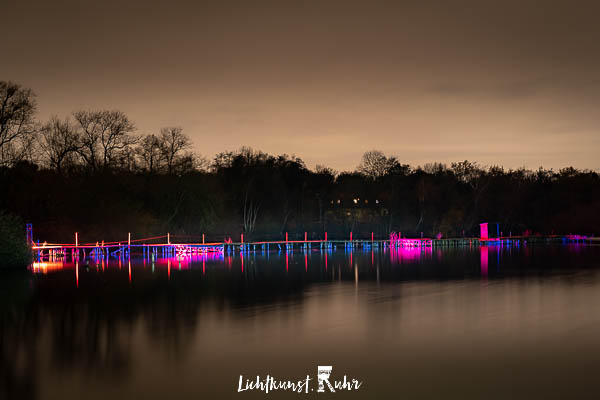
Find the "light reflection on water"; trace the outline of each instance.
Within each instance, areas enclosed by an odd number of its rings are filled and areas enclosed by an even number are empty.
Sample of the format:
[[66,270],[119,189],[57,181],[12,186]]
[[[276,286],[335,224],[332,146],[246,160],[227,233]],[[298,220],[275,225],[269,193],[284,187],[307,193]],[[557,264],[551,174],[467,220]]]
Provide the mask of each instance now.
[[[593,398],[600,386],[595,378],[600,362],[597,340],[600,334],[600,247],[590,246],[534,246],[517,248],[509,247],[311,252],[197,256],[186,258],[84,260],[33,264],[32,273],[3,276],[0,373],[3,398],[156,398],[240,398],[236,391],[239,375],[272,374],[288,379],[316,373],[316,365],[334,365],[334,373],[356,376],[365,381],[361,391],[338,396],[362,398]],[[264,398],[263,393],[243,393],[243,397]]]

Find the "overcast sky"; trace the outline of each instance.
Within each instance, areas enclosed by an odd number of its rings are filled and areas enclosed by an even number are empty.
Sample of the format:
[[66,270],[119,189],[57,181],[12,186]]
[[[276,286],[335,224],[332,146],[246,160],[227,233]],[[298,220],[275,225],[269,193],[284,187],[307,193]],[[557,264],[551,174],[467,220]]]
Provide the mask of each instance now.
[[200,154],[212,158],[215,153],[247,145],[274,154],[287,153],[302,157],[312,169],[318,162],[340,170],[354,170],[364,150],[379,149],[407,163],[449,162],[467,159],[490,165],[560,168],[569,165],[581,168],[600,169],[600,1],[325,1],[123,1],[18,1],[0,1],[0,80],[12,80],[36,91],[40,120],[55,114],[63,117],[78,109],[120,109],[134,121],[140,134],[157,133],[162,126],[182,126]]

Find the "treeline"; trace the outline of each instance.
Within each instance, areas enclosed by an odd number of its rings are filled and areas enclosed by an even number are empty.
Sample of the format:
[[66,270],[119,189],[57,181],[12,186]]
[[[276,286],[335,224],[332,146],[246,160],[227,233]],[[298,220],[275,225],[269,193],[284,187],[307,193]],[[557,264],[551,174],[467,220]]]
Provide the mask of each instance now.
[[288,231],[290,239],[303,237],[306,231],[310,237],[321,237],[326,230],[330,237],[369,237],[372,231],[378,237],[386,237],[393,230],[407,236],[477,236],[480,222],[499,222],[504,235],[567,233],[595,234],[600,226],[600,178],[596,172],[564,168],[557,172],[550,170],[505,170],[498,166],[485,167],[466,161],[446,165],[437,163],[414,167],[377,151],[366,152],[355,171],[339,173],[321,165],[311,171],[300,158],[286,155],[271,155],[245,147],[219,154],[210,161],[192,152],[192,142],[181,127],[165,127],[155,134],[138,135],[134,124],[123,112],[110,110],[80,110],[65,118],[53,117],[48,121],[37,121],[35,99],[32,91],[10,82],[0,82],[0,183],[2,190],[0,209],[34,224],[35,237],[51,241],[72,241],[73,232],[78,231],[83,241],[125,239],[130,231],[134,238],[166,234],[200,237],[205,232],[207,240],[222,240],[231,236],[235,242],[243,232],[247,239],[281,239]]

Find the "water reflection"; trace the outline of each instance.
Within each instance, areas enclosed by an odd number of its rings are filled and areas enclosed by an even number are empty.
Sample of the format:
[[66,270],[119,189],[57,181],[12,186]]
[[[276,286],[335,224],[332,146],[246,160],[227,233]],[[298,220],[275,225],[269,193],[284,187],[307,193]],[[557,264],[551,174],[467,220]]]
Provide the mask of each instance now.
[[[0,281],[0,371],[2,398],[130,398],[132,389],[140,398],[197,397],[200,393],[215,397],[235,397],[236,374],[281,371],[284,376],[305,373],[323,359],[365,379],[365,397],[398,398],[397,381],[417,397],[447,398],[460,393],[463,398],[480,398],[485,388],[499,390],[509,377],[495,372],[499,365],[532,381],[509,378],[524,389],[545,377],[566,370],[559,362],[554,372],[538,362],[542,349],[575,368],[599,366],[600,358],[581,349],[593,345],[600,330],[600,281],[597,274],[600,252],[598,247],[543,246],[514,248],[492,247],[444,249],[405,249],[327,252],[313,251],[234,255],[205,255],[180,258],[124,259],[109,258],[42,262],[32,265],[31,273],[5,274]],[[476,384],[464,381],[464,374],[477,370],[488,373]],[[568,334],[570,345],[555,346]],[[595,389],[587,383],[574,390]],[[530,371],[536,369],[541,375],[536,379]],[[480,279],[488,279],[491,284],[481,285]],[[571,385],[574,378],[562,378]]]
[[480,263],[481,273],[482,279],[486,279],[488,275],[488,269],[489,255],[488,253],[489,247],[485,245],[484,245],[480,247]]

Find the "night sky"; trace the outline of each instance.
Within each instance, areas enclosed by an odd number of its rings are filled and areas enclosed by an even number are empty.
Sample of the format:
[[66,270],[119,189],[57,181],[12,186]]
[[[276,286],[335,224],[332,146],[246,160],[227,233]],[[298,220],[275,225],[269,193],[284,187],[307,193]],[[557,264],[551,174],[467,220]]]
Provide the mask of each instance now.
[[448,163],[467,159],[490,165],[560,168],[566,166],[600,169],[600,2],[596,1],[294,1],[46,1],[4,1],[0,2],[0,79],[14,81],[36,91],[40,119],[45,120],[53,114],[63,117],[78,109],[121,109],[135,122],[140,134],[157,133],[162,126],[181,126],[194,142],[196,151],[211,159],[215,153],[248,145],[270,153],[294,154],[304,159],[310,168],[322,163],[339,170],[354,170],[364,150],[379,149],[413,165],[437,161]]

